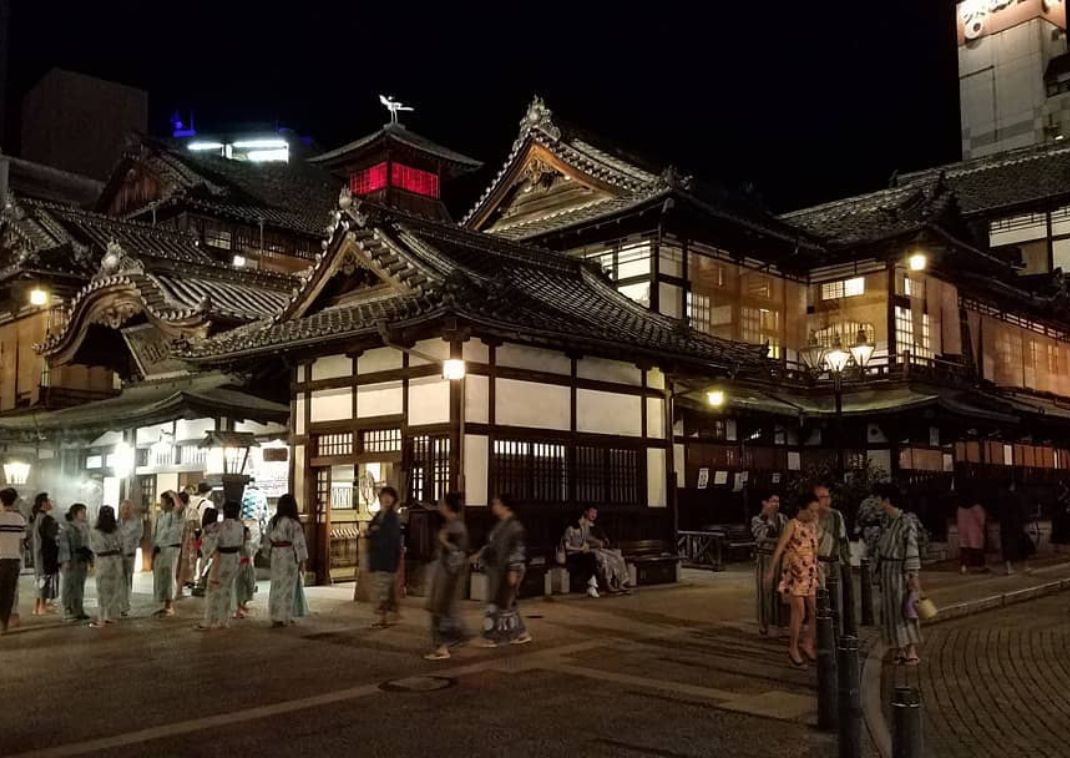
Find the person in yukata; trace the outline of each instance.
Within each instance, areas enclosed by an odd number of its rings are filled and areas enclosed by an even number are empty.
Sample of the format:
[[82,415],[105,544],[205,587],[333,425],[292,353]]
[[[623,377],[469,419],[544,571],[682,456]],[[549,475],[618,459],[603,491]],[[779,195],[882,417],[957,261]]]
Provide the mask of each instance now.
[[235,583],[235,595],[236,609],[233,618],[244,619],[250,612],[248,605],[253,599],[257,588],[256,582],[255,557],[260,547],[259,537],[254,543],[252,532],[243,519],[244,540],[239,565],[238,573]]
[[628,567],[620,551],[610,549],[609,541],[603,532],[595,527],[598,514],[598,509],[592,506],[585,509],[576,526],[567,527],[563,540],[564,554],[574,559],[586,559],[594,568],[588,584],[588,595],[598,599],[598,584],[611,593],[626,593],[631,583]]
[[36,596],[33,615],[43,615],[53,612],[52,603],[58,594],[60,566],[59,555],[60,526],[51,513],[53,505],[47,493],[36,494],[32,510],[32,541]]
[[18,494],[13,488],[0,489],[0,633],[6,633],[17,613],[17,586],[22,563],[23,544],[27,521],[17,508]]
[[154,614],[160,616],[174,616],[174,603],[177,592],[177,575],[179,554],[181,550],[184,527],[183,514],[175,509],[179,496],[171,490],[162,494],[160,500],[161,511],[157,517],[153,535],[153,548],[154,600],[164,606]]
[[956,522],[960,552],[960,570],[964,575],[972,570],[987,571],[985,552],[986,513],[978,497],[960,496],[956,511]]
[[304,532],[298,516],[298,504],[292,494],[287,493],[278,499],[276,512],[267,525],[261,550],[269,555],[270,563],[269,613],[273,627],[283,627],[293,622],[298,588],[303,582],[304,563],[309,559]]
[[402,541],[401,526],[396,507],[398,499],[397,492],[392,487],[386,486],[381,489],[378,496],[380,508],[368,525],[369,549],[369,569],[372,574],[379,620],[373,625],[378,628],[384,628],[398,621],[399,613],[397,594],[397,574],[402,554]]
[[487,591],[488,603],[484,616],[482,647],[495,647],[506,644],[526,644],[533,641],[518,611],[517,596],[526,566],[525,531],[513,512],[513,500],[509,494],[501,494],[493,499],[491,509],[498,521],[491,531],[486,544],[473,559],[483,567],[487,575]]
[[463,496],[459,493],[448,493],[437,509],[444,519],[444,524],[437,534],[437,557],[434,567],[428,606],[431,616],[431,628],[433,651],[424,656],[428,660],[443,660],[451,657],[450,648],[463,644],[467,637],[459,607],[459,601],[463,590],[468,544],[468,534],[463,519]]
[[120,504],[120,518],[118,526],[120,535],[123,554],[123,585],[120,602],[120,615],[124,617],[128,616],[131,608],[132,587],[135,571],[135,564],[137,551],[141,544],[144,532],[144,523],[132,500],[127,499]]
[[900,505],[902,501],[899,489],[892,483],[882,483],[876,487],[876,493],[881,499],[881,507],[887,517],[877,544],[877,567],[881,596],[881,632],[884,643],[896,651],[895,662],[913,666],[920,662],[916,647],[921,641],[920,626],[915,605],[922,592],[920,579],[921,561],[919,546],[919,522],[913,515],[905,512]]
[[89,544],[89,527],[87,521],[87,509],[84,504],[76,503],[69,508],[65,517],[66,523],[59,536],[59,560],[61,567],[61,601],[65,620],[74,621],[84,621],[90,618],[84,609],[85,587],[89,568],[92,563],[93,554]]
[[121,613],[124,595],[125,581],[123,565],[123,538],[117,522],[113,507],[101,506],[96,523],[90,534],[90,543],[95,557],[95,578],[97,591],[98,613],[97,619],[89,625],[95,628],[102,628],[117,621]]
[[235,606],[235,581],[238,575],[246,531],[240,519],[241,505],[238,501],[227,501],[223,508],[223,520],[206,526],[203,552],[210,564],[208,575],[204,621],[196,627],[199,631],[227,627]]
[[185,504],[179,507],[184,511],[184,522],[181,552],[178,571],[179,598],[186,588],[193,590],[197,588],[200,579],[203,575],[207,557],[202,555],[204,549],[199,545],[203,541],[202,526],[206,509],[215,506],[210,498],[212,487],[206,482],[202,482],[197,485],[196,493],[190,496],[185,493],[180,494]]
[[771,569],[775,575],[780,573],[780,566],[772,565],[771,560],[780,536],[788,524],[788,519],[780,510],[780,495],[775,492],[768,492],[761,497],[761,511],[751,519],[751,531],[756,547],[756,599],[759,634],[764,635],[785,625],[784,605],[779,592],[765,581],[766,575]]

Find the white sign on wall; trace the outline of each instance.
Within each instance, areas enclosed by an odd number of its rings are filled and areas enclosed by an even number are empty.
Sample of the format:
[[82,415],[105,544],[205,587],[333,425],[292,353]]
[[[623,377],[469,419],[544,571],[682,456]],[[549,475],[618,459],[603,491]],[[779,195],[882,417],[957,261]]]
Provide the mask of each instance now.
[[957,6],[959,45],[977,40],[988,34],[993,34],[1013,27],[1038,17],[1045,19],[1061,28],[1066,28],[1066,12],[1064,0],[965,0]]

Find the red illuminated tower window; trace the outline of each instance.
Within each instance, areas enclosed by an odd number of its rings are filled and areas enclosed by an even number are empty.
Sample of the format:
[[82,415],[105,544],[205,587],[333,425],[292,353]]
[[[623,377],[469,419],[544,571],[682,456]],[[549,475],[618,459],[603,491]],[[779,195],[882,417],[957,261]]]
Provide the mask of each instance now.
[[350,188],[352,193],[356,195],[365,195],[387,187],[387,163],[383,162],[350,174]]
[[433,173],[417,169],[396,162],[391,164],[391,185],[398,188],[414,193],[435,198],[439,198],[439,177]]

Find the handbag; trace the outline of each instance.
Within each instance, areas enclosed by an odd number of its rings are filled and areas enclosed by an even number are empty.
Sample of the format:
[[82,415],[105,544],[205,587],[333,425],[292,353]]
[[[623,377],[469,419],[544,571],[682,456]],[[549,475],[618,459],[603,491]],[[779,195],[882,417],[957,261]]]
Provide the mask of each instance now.
[[938,615],[938,609],[933,600],[923,595],[915,601],[914,608],[918,618],[923,621],[928,621],[934,618]]

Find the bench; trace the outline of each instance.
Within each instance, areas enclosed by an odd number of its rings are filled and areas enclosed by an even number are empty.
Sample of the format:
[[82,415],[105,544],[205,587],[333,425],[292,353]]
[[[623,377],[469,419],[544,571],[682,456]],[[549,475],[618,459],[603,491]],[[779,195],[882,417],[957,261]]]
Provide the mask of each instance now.
[[[535,556],[529,560],[517,594],[518,598],[528,598],[545,596],[551,594],[551,574],[550,564],[545,557]],[[467,598],[473,600],[483,602],[487,602],[487,575],[480,569],[473,568],[470,573]]]
[[680,580],[681,556],[664,540],[640,540],[621,543],[620,547],[631,572],[632,585],[637,587],[650,585],[674,583]]
[[722,571],[726,560],[738,557],[741,553],[745,555],[745,560],[753,560],[756,544],[748,528],[741,525],[711,525],[700,531],[678,531],[678,549],[686,565],[690,567]]

